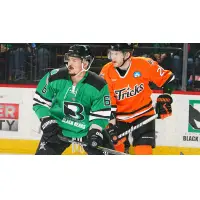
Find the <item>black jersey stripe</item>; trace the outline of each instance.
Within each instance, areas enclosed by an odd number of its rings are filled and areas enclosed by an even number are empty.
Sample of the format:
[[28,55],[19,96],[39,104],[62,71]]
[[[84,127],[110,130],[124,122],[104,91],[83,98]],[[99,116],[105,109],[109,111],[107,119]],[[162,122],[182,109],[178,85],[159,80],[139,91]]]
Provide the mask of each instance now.
[[149,102],[149,103],[144,106],[143,106],[140,108],[134,111],[130,112],[117,112],[117,115],[123,115],[134,114],[140,111],[145,108],[149,107],[152,103],[152,101]]

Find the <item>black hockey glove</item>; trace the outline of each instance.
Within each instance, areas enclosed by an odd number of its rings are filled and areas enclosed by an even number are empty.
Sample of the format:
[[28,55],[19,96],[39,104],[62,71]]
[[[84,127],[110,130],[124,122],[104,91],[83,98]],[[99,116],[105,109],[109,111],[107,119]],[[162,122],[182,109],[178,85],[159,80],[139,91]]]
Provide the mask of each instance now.
[[53,143],[60,143],[60,141],[58,137],[57,138],[57,134],[62,133],[62,129],[58,126],[58,124],[56,120],[50,117],[48,117],[43,119],[42,120],[41,125],[41,129],[43,132],[43,137],[46,142]]
[[95,148],[98,146],[103,146],[103,139],[104,139],[103,135],[101,131],[97,129],[93,129],[89,130],[87,137],[88,137],[88,143],[90,147]]
[[167,94],[161,94],[163,95],[159,95],[157,99],[156,106],[156,112],[158,115],[158,119],[163,119],[172,115],[172,109],[171,105],[173,102],[173,100],[171,96]]
[[127,138],[127,131],[128,131],[126,127],[124,128],[123,126],[119,126],[118,123],[118,121],[116,125],[111,124],[111,123],[109,124],[107,129],[106,130],[108,133],[110,137],[111,141],[115,147],[116,144],[117,145],[119,145],[125,142]]
[[115,145],[117,144],[119,140],[118,138],[119,132],[118,134],[118,129],[117,125],[113,125],[112,123],[109,123],[108,128],[106,130],[108,133],[110,137],[112,143]]

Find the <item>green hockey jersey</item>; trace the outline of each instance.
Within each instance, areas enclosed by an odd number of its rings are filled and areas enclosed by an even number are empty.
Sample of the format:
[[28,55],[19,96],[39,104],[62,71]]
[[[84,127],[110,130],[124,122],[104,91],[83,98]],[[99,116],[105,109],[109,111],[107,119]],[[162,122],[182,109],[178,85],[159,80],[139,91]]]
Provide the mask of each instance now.
[[110,101],[109,90],[107,85],[105,81],[100,77],[96,74],[92,72],[88,71],[79,83],[74,87],[71,80],[66,67],[62,68],[53,70],[45,75],[40,81],[38,85],[34,97],[33,102],[33,109],[38,117],[40,119],[46,116],[50,116],[57,120],[58,124],[62,128],[62,132],[64,136],[74,138],[79,138],[87,135],[88,131],[91,126],[95,128],[95,126],[103,129],[107,126],[110,119],[111,110]]

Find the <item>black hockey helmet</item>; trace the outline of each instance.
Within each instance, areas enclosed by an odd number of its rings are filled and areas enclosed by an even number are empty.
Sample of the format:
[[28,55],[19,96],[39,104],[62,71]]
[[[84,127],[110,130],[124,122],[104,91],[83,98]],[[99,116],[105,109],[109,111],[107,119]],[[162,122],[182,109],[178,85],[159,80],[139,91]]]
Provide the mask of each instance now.
[[132,52],[133,50],[133,43],[114,43],[116,44],[111,44],[109,51],[110,50],[117,51],[128,52]]
[[108,59],[112,60],[111,59],[111,51],[121,51],[123,53],[129,52],[130,54],[131,55],[127,58],[122,60],[124,61],[123,62],[121,66],[120,67],[123,65],[124,65],[124,63],[130,59],[132,55],[134,49],[133,48],[133,43],[114,43],[116,44],[111,44],[110,49],[109,47],[108,52],[107,56],[108,54]]
[[88,61],[90,63],[92,60],[93,62],[94,56],[92,54],[90,47],[91,46],[85,45],[80,45],[76,44],[76,45],[71,46],[69,49],[68,53],[65,54],[64,60],[65,64],[68,60],[69,55],[71,57],[75,57],[79,58],[83,60],[84,59]]

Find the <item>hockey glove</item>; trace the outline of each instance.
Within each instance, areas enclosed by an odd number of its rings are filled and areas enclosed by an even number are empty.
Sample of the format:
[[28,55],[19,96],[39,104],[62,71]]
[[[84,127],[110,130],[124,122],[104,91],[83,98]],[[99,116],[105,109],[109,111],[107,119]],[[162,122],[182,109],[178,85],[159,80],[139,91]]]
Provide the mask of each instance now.
[[93,129],[89,130],[87,137],[88,137],[88,143],[90,147],[95,148],[98,146],[103,146],[103,139],[104,139],[103,135],[101,131],[97,129]]
[[48,117],[43,119],[42,120],[41,125],[41,129],[43,132],[43,137],[46,142],[53,143],[60,143],[60,141],[58,137],[57,136],[58,133],[62,133],[62,129],[58,126],[58,124],[56,120],[50,117]]
[[119,145],[125,142],[126,140],[126,136],[123,136],[122,133],[126,131],[120,128],[119,127],[118,125],[114,125],[111,123],[109,123],[108,128],[106,130],[108,133],[110,137],[111,141],[113,144],[114,145]]
[[114,145],[118,143],[118,132],[117,131],[118,127],[117,126],[112,124],[111,122],[110,124],[109,122],[108,127],[106,130],[108,133],[110,137],[111,141]]
[[170,95],[166,94],[161,94],[163,95],[159,95],[157,99],[156,106],[156,112],[158,115],[158,119],[163,119],[172,115],[172,109],[171,105],[173,101],[172,97]]

